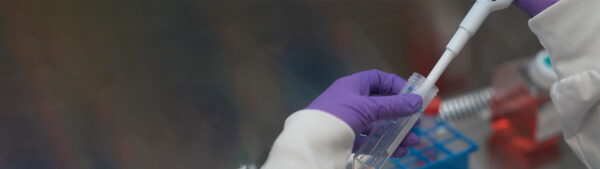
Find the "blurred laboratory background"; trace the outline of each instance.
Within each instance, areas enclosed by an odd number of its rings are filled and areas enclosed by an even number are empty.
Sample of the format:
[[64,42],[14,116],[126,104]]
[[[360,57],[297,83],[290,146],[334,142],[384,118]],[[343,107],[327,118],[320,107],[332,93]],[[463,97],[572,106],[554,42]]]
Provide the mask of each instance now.
[[[0,169],[121,169],[255,168],[263,163],[287,116],[307,105],[337,78],[363,70],[376,69],[394,73],[406,78],[413,72],[427,74],[444,50],[446,44],[474,1],[470,0],[409,0],[263,1],[143,0],[0,0],[0,140]],[[490,16],[437,83],[442,98],[449,98],[493,85],[494,72],[501,64],[533,56],[543,48],[527,26],[528,16],[514,6]],[[469,155],[469,168],[506,168],[494,159],[495,148],[493,118],[471,117],[471,120],[453,120],[448,123],[478,145],[478,149]],[[531,164],[526,160],[523,168],[584,168],[560,138],[556,141],[557,156]]]

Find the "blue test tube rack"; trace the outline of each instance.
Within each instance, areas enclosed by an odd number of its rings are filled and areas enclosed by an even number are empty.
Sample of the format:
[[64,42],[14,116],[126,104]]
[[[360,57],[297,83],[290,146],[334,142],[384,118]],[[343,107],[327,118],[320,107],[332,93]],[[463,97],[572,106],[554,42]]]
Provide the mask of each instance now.
[[468,162],[469,154],[477,150],[477,144],[443,121],[436,117],[422,116],[419,124],[412,129],[420,138],[420,142],[418,146],[408,148],[409,152],[404,156],[400,158],[391,158],[389,164],[391,168],[408,169],[468,169]]

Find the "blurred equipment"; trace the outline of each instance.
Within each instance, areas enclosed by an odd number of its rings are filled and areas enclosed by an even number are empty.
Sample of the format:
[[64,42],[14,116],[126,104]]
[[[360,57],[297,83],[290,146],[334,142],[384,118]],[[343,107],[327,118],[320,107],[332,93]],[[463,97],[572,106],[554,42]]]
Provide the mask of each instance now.
[[[547,161],[557,157],[559,152],[557,146],[561,131],[556,111],[549,98],[549,88],[556,78],[551,66],[548,53],[541,50],[533,59],[517,60],[503,65],[497,69],[493,77],[493,86],[464,94],[441,102],[439,108],[441,118],[445,120],[458,120],[477,116],[482,117],[490,117],[493,133],[489,140],[489,144],[492,158],[511,168],[534,168]],[[491,116],[485,116],[480,112],[491,112]]]
[[556,111],[551,102],[548,89],[557,76],[552,71],[547,52],[540,52],[532,61],[521,61],[504,65],[499,68],[494,75],[493,84],[494,94],[490,102],[490,106],[492,113],[492,126],[493,134],[490,138],[489,142],[492,158],[496,159],[510,168],[535,168],[547,161],[552,160],[558,157],[558,151],[557,142],[560,138],[561,131]]
[[[481,112],[490,108],[489,103],[494,95],[494,90],[498,87],[485,87],[481,89],[470,91],[465,94],[449,98],[440,103],[439,104],[439,114],[442,119],[447,120],[457,120],[476,116]],[[519,75],[526,79],[527,83],[531,83],[530,87],[537,93],[545,93],[547,96],[550,87],[557,77],[552,69],[550,59],[547,51],[543,50],[538,52],[534,59],[529,59],[517,61],[523,63],[513,63],[505,64],[504,67],[509,67],[506,65],[515,65],[520,67],[518,71]],[[501,70],[506,68],[500,68],[496,70],[496,75],[502,76]],[[437,110],[431,110],[431,112],[437,112]]]
[[[480,115],[478,114],[484,110],[489,109],[489,102],[493,94],[493,87],[485,87],[487,88],[480,89],[473,91],[468,92],[465,94],[447,99],[440,103],[439,112],[440,117],[445,120],[456,120],[470,117]],[[437,110],[433,112],[438,112]]]

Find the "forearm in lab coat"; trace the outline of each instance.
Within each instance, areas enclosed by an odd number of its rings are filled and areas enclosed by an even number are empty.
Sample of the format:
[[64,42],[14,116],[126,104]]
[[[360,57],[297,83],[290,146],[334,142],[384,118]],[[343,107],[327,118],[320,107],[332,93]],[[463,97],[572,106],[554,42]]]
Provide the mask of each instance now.
[[566,141],[580,159],[590,168],[600,168],[600,50],[600,0],[561,0],[530,20],[529,24],[531,29],[537,36],[542,44],[549,52],[553,66],[559,77],[559,81],[554,84],[551,89],[551,97],[559,113],[564,136]]
[[268,158],[262,168],[266,169],[344,169],[352,149],[354,138],[354,134],[352,129],[345,122],[330,114],[319,110],[310,110],[307,109],[296,112],[287,118],[282,132],[275,141]]

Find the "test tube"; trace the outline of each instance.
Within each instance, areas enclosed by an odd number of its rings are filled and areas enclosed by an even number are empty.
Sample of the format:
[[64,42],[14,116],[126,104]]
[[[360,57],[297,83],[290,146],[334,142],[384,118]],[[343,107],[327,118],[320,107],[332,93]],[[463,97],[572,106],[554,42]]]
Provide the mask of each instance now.
[[381,169],[403,140],[420,117],[422,113],[432,99],[436,96],[438,89],[435,85],[428,88],[424,88],[423,83],[425,82],[426,78],[417,73],[413,73],[403,88],[400,93],[406,94],[407,93],[419,94],[423,98],[423,103],[421,109],[417,113],[403,118],[395,119],[386,119],[377,121],[375,126],[368,137],[355,154],[352,168],[357,169]]

